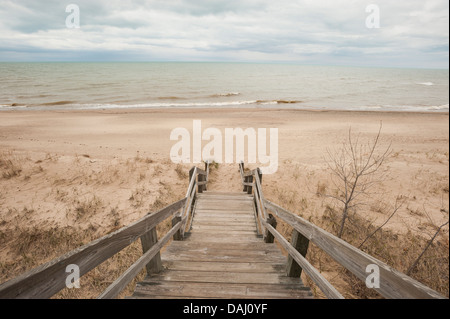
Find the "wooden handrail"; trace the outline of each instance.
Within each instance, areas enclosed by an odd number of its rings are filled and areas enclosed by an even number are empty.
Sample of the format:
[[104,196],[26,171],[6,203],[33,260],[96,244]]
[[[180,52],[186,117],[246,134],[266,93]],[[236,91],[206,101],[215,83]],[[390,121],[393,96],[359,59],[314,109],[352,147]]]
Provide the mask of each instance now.
[[[330,233],[264,198],[260,178],[260,170],[256,169],[244,174],[244,163],[239,164],[244,191],[252,190],[258,211],[257,215],[266,231],[265,239],[270,234],[288,251],[289,257],[287,272],[288,276],[300,276],[302,268],[328,298],[343,298],[341,294],[324,279],[318,272],[305,258],[308,245],[310,241],[325,252],[361,280],[365,281],[368,275],[366,271],[368,265],[376,265],[380,271],[380,288],[373,288],[386,298],[407,299],[440,299],[445,298],[439,293],[360,250]],[[294,229],[291,244],[286,240],[269,222],[265,209],[270,211]],[[252,183],[248,181],[249,176],[253,176]],[[271,219],[274,215],[269,215]]]
[[145,253],[117,279],[97,298],[100,299],[109,299],[116,298],[119,293],[126,287],[151,260],[182,226],[182,222],[178,222],[168,233],[149,250]]
[[386,298],[404,299],[409,298],[423,299],[426,298],[444,298],[440,294],[410,277],[398,271],[377,259],[367,254],[339,238],[309,222],[302,218],[271,202],[266,200],[265,203],[266,207],[304,236],[324,251],[344,267],[360,279],[364,281],[367,277],[366,268],[369,265],[375,265],[379,267],[380,271],[380,288],[373,288]]
[[[0,298],[50,298],[66,286],[66,279],[69,274],[65,272],[68,265],[78,265],[80,277],[99,265],[140,238],[144,252],[142,256],[102,293],[98,298],[115,298],[120,292],[137,274],[143,267],[147,266],[147,272],[161,270],[160,250],[168,241],[172,237],[178,240],[183,239],[184,227],[191,211],[197,192],[201,192],[206,188],[209,172],[209,162],[205,162],[205,170],[195,167],[191,171],[188,189],[184,198],[154,213],[150,213],[139,220],[112,233],[102,237],[72,251],[54,259],[0,285]],[[157,240],[156,226],[174,214],[172,229],[159,241]],[[181,234],[177,234],[181,229]]]
[[324,278],[316,268],[315,268],[282,236],[276,229],[266,222],[264,222],[265,226],[273,235],[278,241],[288,252],[303,269],[306,273],[317,285],[326,296],[331,299],[344,299],[344,297]]
[[80,270],[80,276],[82,276],[132,243],[148,232],[155,228],[158,224],[179,211],[185,205],[186,197],[155,213],[150,213],[139,220],[133,223],[99,239],[95,240],[64,255],[54,259],[0,285],[0,298],[50,298],[62,289],[66,287],[66,279],[68,275],[66,272],[66,266],[73,264],[78,266]]

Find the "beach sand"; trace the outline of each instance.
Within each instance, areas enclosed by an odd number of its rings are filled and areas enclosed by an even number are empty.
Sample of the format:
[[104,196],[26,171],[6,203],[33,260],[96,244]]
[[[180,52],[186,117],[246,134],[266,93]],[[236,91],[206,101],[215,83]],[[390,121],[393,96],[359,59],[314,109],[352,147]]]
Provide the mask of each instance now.
[[[17,266],[24,257],[16,251],[18,238],[13,235],[19,230],[70,228],[77,230],[91,229],[91,237],[95,238],[136,220],[147,213],[184,197],[188,182],[188,171],[192,164],[177,165],[170,160],[170,150],[176,142],[170,140],[170,132],[176,128],[185,128],[192,132],[193,120],[201,120],[202,128],[214,127],[224,132],[225,128],[278,128],[279,163],[277,173],[263,176],[263,187],[266,198],[285,207],[306,218],[320,218],[327,206],[338,207],[337,203],[318,193],[330,193],[334,192],[326,162],[327,150],[332,152],[348,139],[349,130],[362,141],[373,140],[382,124],[380,151],[391,145],[392,153],[385,165],[390,172],[371,192],[371,202],[358,208],[358,213],[373,221],[374,225],[379,225],[385,221],[397,199],[402,198],[405,204],[385,227],[399,233],[405,233],[412,230],[427,238],[448,218],[449,202],[449,114],[431,113],[312,111],[260,109],[198,109],[180,110],[118,109],[91,111],[22,111],[0,112],[0,259],[5,266],[1,273],[0,283],[28,268],[32,265]],[[221,164],[211,170],[209,190],[228,191],[242,191],[237,164]],[[42,257],[45,261],[63,251],[54,250]],[[438,237],[448,242],[448,226]],[[250,169],[256,168],[259,164],[247,164]]]

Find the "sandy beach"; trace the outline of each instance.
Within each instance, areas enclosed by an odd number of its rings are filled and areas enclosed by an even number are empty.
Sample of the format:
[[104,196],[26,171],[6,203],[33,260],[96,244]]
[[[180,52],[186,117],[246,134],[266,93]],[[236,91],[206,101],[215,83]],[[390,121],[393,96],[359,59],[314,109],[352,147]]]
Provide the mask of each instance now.
[[[101,111],[6,111],[0,113],[0,258],[2,264],[0,283],[39,263],[67,250],[68,246],[60,245],[58,249],[50,249],[37,260],[25,262],[29,250],[38,248],[19,246],[18,230],[22,231],[58,229],[89,230],[89,238],[96,238],[135,220],[147,213],[183,197],[188,184],[188,171],[192,164],[177,165],[170,160],[170,151],[175,142],[170,140],[171,130],[180,127],[192,131],[193,120],[201,120],[203,128],[214,127],[222,132],[227,128],[278,128],[279,159],[277,173],[263,177],[263,186],[266,198],[283,205],[298,214],[313,221],[321,218],[328,207],[338,207],[329,199],[318,193],[334,192],[326,159],[327,150],[334,151],[348,139],[349,130],[362,141],[369,141],[375,137],[382,123],[380,150],[391,145],[392,153],[385,165],[390,172],[371,192],[371,201],[357,210],[358,214],[379,225],[385,221],[397,199],[402,198],[405,202],[385,228],[400,234],[411,232],[428,240],[439,225],[448,220],[449,202],[449,113],[428,113],[313,111],[261,109],[182,109],[162,110],[140,109],[118,109]],[[219,164],[211,173],[210,190],[241,191],[238,164]],[[448,245],[448,225],[437,238]],[[249,164],[248,168],[256,168],[259,164]]]

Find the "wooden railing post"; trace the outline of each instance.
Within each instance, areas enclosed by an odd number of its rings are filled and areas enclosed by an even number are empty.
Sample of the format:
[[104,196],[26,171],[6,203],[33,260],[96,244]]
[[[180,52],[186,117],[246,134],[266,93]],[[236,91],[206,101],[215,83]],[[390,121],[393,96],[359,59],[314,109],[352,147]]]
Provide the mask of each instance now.
[[[273,243],[274,241],[274,237],[272,233],[267,229],[266,230],[264,239],[265,243]],[[268,216],[266,223],[270,225],[276,230],[277,222],[275,218],[272,214],[269,214],[269,218]]]
[[[174,234],[173,239],[175,241],[182,241],[183,239],[182,229],[181,228]],[[182,219],[181,215],[176,215],[172,220],[172,227],[176,226],[178,223],[182,221]]]
[[195,167],[192,167],[189,172],[189,183],[192,179],[192,177],[194,173],[195,169]]
[[[304,236],[296,230],[294,229],[292,233],[291,244],[303,257],[306,257],[307,252],[309,244],[309,239]],[[302,269],[294,259],[289,255],[287,264],[286,271],[288,277],[294,277],[299,278],[302,272]]]
[[[155,227],[143,235],[141,237],[141,243],[143,251],[143,253],[147,252],[150,249],[158,242],[156,227]],[[160,253],[158,252],[153,258],[146,266],[147,274],[149,275],[151,274],[160,272],[162,269],[162,265]]]
[[[253,175],[250,175],[246,178],[248,178],[247,182],[250,183],[254,182],[253,181]],[[252,188],[254,187],[250,186],[247,186],[247,194],[252,194]]]
[[260,168],[258,168],[257,171],[258,177],[259,175],[259,179],[261,186],[262,189],[262,176],[263,176],[262,172]]
[[[245,183],[249,180],[248,179],[245,175],[244,177],[244,162],[241,161],[239,165],[240,169],[241,179],[243,179],[242,182]],[[246,192],[247,192],[247,187],[244,183],[243,187],[243,191]]]
[[205,185],[200,184],[200,182],[202,182],[206,181],[206,175],[200,174],[198,174],[198,183],[199,181],[198,189],[198,193],[203,193],[204,187]]
[[207,183],[205,184],[203,189],[206,191],[207,191],[207,186],[209,175],[209,167],[210,161],[208,160],[206,161],[205,162],[205,169],[206,173],[205,180]]

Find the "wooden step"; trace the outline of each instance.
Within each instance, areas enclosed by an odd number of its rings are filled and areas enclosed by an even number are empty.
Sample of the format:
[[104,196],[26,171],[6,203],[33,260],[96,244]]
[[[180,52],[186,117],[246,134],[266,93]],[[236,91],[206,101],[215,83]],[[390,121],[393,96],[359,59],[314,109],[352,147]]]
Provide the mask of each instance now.
[[293,285],[278,285],[261,283],[257,284],[210,283],[192,282],[158,281],[154,281],[147,279],[143,282],[139,283],[133,296],[135,299],[143,298],[147,299],[152,298],[156,299],[161,298],[181,298],[186,299],[203,298],[252,299],[311,299],[312,295],[309,289],[297,284]]
[[253,196],[243,193],[204,192],[198,195],[194,206],[192,226],[183,241],[172,241],[168,247],[161,253],[162,271],[156,274],[151,274],[138,284],[132,298],[250,298],[254,299],[267,298],[281,298],[285,299],[296,298],[306,299],[313,298],[310,289],[304,286],[300,278],[286,277],[286,269],[287,257],[283,255],[276,244],[266,244],[257,233]]

